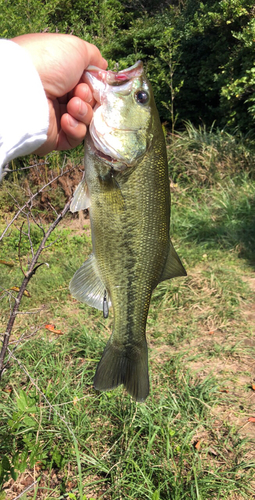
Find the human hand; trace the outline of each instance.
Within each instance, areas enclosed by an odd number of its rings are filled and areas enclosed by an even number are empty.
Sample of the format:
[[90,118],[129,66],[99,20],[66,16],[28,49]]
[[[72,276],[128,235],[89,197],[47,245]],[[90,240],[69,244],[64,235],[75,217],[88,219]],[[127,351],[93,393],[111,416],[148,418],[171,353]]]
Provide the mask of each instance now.
[[35,153],[41,155],[47,154],[53,150],[62,150],[74,148],[83,140],[92,117],[95,101],[88,85],[84,81],[83,73],[89,65],[94,65],[106,70],[107,64],[97,47],[72,35],[41,33],[17,36],[11,40],[23,47],[29,54],[42,82],[49,105],[49,127],[46,141]]

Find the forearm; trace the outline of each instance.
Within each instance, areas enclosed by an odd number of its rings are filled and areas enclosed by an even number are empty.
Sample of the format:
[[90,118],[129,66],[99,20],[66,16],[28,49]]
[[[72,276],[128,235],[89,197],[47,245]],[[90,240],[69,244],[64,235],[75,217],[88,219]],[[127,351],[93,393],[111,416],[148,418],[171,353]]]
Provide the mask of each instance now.
[[49,109],[47,99],[39,76],[27,52],[12,41],[2,39],[0,42],[0,66],[1,70],[0,87],[0,180],[2,175],[3,166],[16,157],[26,155],[36,150],[46,141],[49,122]]

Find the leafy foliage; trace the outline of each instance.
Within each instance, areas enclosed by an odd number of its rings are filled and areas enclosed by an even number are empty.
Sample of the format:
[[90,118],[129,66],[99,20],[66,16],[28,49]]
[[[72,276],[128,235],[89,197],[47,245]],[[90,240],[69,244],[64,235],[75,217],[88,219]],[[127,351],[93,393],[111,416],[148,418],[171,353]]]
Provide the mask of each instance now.
[[203,123],[210,127],[214,121],[217,126],[231,130],[238,126],[244,133],[255,130],[255,78],[254,57],[255,39],[254,0],[209,0],[205,1],[191,0],[157,2],[153,0],[143,3],[138,0],[130,0],[124,3],[117,0],[88,0],[87,2],[70,0],[51,0],[44,2],[18,0],[15,5],[9,0],[0,0],[0,37],[10,37],[27,32],[42,31],[72,33],[96,44],[109,61],[109,67],[114,67],[118,62],[120,69],[141,59],[145,62],[148,75],[152,83],[158,108],[162,119],[170,123],[173,131],[175,123],[179,129],[185,119],[196,125]]

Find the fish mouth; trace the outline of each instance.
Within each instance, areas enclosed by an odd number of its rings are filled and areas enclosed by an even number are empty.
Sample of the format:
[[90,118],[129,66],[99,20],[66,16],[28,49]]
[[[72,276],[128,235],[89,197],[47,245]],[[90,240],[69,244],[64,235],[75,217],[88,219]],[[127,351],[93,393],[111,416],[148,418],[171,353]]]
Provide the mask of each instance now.
[[119,158],[115,158],[112,156],[108,154],[100,148],[96,147],[93,139],[90,135],[90,147],[92,151],[97,157],[101,159],[106,163],[108,163],[110,167],[117,171],[122,171],[126,169],[129,165],[120,159]]
[[114,163],[118,163],[118,160],[106,154],[101,150],[95,148],[95,154],[99,157],[103,159],[105,161],[111,164]]
[[[95,108],[93,117],[90,124],[89,129],[89,133],[91,140],[93,144],[93,153],[111,166],[115,170],[122,171],[128,167],[134,166],[137,160],[137,157],[127,157],[121,153],[121,151],[115,148],[113,144],[107,140],[107,136],[111,136],[112,131],[116,130],[115,128],[109,127],[105,121],[101,111],[101,107],[98,103]],[[132,133],[132,130],[122,130],[122,133],[127,134]]]
[[85,78],[85,82],[89,84],[92,89],[93,95],[96,101],[100,104],[102,104],[103,96],[107,90],[107,86],[113,87],[111,91],[115,91],[114,87],[116,87],[116,92],[120,92],[120,86],[122,92],[128,91],[129,83],[131,81],[135,78],[142,76],[143,72],[143,62],[139,60],[132,66],[124,70],[119,71],[103,70],[95,66],[90,65],[87,69],[84,74]]
[[124,70],[119,71],[103,70],[94,66],[89,66],[85,72],[84,77],[84,81],[88,84],[92,91],[96,104],[94,108],[94,113],[89,128],[89,133],[93,147],[93,153],[98,157],[107,163],[115,170],[121,171],[136,164],[138,156],[136,148],[127,154],[123,144],[132,143],[135,136],[139,130],[140,125],[129,128],[125,122],[122,124],[118,122],[117,129],[109,120],[109,114],[106,120],[104,111],[110,95],[121,97],[128,96],[132,91],[134,78],[140,78],[143,74],[143,65],[142,61],[137,61],[134,65]]
[[120,171],[128,167],[127,163],[120,158],[116,156],[113,156],[110,151],[105,149],[103,143],[102,145],[99,141],[95,141],[93,137],[89,132],[86,137],[87,143],[88,146],[92,154],[96,156],[100,159],[107,163],[110,166],[116,170],[120,170]]
[[100,158],[115,168],[113,169],[117,169],[118,165],[122,166],[124,162],[120,155],[114,149],[109,147],[97,132],[94,120],[94,115],[90,124],[89,131],[90,135],[93,145],[93,153]]
[[111,157],[100,150],[96,149],[95,152],[96,155],[105,160],[111,163],[117,161],[115,160]]

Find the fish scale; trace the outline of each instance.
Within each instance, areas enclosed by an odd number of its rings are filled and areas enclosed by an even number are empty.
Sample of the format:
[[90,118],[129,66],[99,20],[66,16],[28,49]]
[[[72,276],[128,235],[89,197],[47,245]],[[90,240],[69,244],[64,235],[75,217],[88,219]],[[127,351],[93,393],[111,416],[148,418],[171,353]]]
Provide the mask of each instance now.
[[[186,273],[173,247],[169,236],[170,222],[170,195],[165,140],[150,86],[141,69],[141,62],[125,71],[125,93],[121,84],[113,88],[106,83],[100,110],[100,120],[106,115],[109,123],[110,112],[114,113],[114,125],[120,123],[119,129],[115,128],[112,136],[109,124],[100,123],[100,133],[96,130],[97,116],[91,126],[91,134],[87,134],[85,142],[85,176],[72,204],[72,209],[85,208],[89,196],[93,254],[76,273],[70,285],[70,290],[74,297],[102,310],[106,295],[113,308],[114,318],[113,332],[106,346],[96,371],[94,385],[97,390],[110,390],[122,383],[130,395],[138,401],[144,401],[149,394],[148,353],[146,339],[146,324],[152,291],[160,281],[177,276],[184,276]],[[137,88],[141,97],[150,97],[142,108],[136,101]],[[104,81],[114,82],[114,72],[104,72],[107,74],[99,77]],[[137,138],[144,137],[135,157],[132,141],[139,145]],[[97,85],[94,79],[98,77],[95,68],[91,84]],[[106,147],[107,156],[104,155],[104,141],[108,141]],[[91,268],[94,273],[91,286]],[[97,88],[97,95],[104,91]],[[136,130],[140,119],[141,128]],[[132,128],[134,121],[136,134]]]

